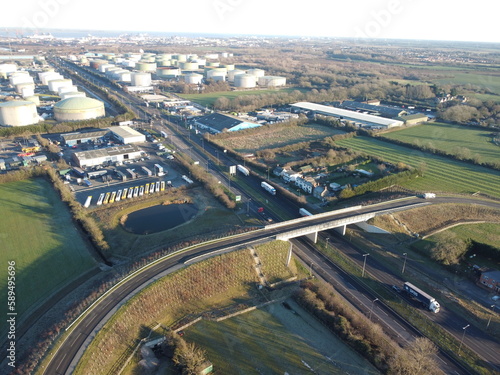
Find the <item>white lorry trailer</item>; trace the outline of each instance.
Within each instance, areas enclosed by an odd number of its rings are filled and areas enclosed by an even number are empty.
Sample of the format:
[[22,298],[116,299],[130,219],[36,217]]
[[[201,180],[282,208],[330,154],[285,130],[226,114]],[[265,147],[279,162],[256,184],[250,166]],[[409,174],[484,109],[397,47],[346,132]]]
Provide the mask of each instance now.
[[434,313],[438,313],[440,310],[440,305],[438,301],[433,297],[423,291],[409,282],[405,282],[403,286],[403,290],[410,296],[418,301],[422,303],[423,306]]

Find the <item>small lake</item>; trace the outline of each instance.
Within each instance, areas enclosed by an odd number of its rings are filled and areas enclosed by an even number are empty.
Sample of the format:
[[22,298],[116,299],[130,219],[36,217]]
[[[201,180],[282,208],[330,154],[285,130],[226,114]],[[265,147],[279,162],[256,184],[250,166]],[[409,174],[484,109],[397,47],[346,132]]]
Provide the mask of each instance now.
[[167,230],[183,224],[193,218],[198,213],[198,208],[193,204],[171,204],[169,205],[159,205],[150,207],[133,212],[129,214],[123,226],[129,232],[142,235],[155,233]]

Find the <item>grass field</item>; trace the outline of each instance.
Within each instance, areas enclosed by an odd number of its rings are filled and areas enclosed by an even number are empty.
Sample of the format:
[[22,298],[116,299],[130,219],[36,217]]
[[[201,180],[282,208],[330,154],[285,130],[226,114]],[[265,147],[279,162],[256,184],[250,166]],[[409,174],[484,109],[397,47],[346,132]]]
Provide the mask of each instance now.
[[492,141],[491,133],[491,129],[479,129],[462,126],[439,123],[431,123],[412,127],[410,127],[384,134],[382,137],[401,141],[406,143],[429,147],[444,151],[450,154],[460,155],[460,148],[466,148],[470,150],[470,157],[479,153],[481,162],[494,162],[500,160],[500,147],[495,145]]
[[370,364],[351,350],[307,313],[291,302],[289,302],[296,314],[279,304],[275,304],[220,322],[202,321],[186,330],[185,340],[193,341],[207,351],[207,357],[214,365],[214,373],[225,374],[265,375],[278,374],[348,374],[380,374]]
[[[16,262],[16,312],[20,315],[27,311],[31,306],[42,301],[59,288],[96,265],[89,254],[85,244],[72,222],[70,213],[60,200],[55,191],[49,183],[42,179],[0,184],[0,236],[1,240],[0,263],[7,268],[7,262],[12,260]],[[0,301],[6,301],[6,273],[0,279]],[[7,306],[3,303],[2,311]],[[4,326],[2,322],[2,331]]]
[[252,129],[248,132],[237,134],[239,132],[234,132],[231,137],[218,140],[215,141],[223,147],[227,147],[241,153],[253,153],[260,150],[277,148],[300,142],[310,142],[316,140],[322,139],[326,137],[344,133],[343,131],[329,127],[317,124],[308,124],[303,126],[296,126],[289,128],[284,128],[280,126],[271,126],[264,128],[256,128]]
[[479,192],[495,197],[500,197],[500,172],[466,163],[460,162],[401,146],[397,146],[380,140],[364,137],[357,137],[336,142],[339,146],[348,148],[382,158],[392,163],[403,162],[414,167],[423,166],[425,172],[423,177],[411,180],[403,185],[406,187],[420,191],[428,190],[438,192],[471,193]]
[[299,89],[295,88],[286,88],[282,89],[271,89],[261,90],[239,91],[234,91],[220,92],[204,94],[179,94],[179,96],[183,98],[200,104],[208,107],[212,107],[215,102],[219,97],[223,97],[227,98],[231,100],[239,96],[255,95],[272,94],[285,92],[286,93],[292,92]]

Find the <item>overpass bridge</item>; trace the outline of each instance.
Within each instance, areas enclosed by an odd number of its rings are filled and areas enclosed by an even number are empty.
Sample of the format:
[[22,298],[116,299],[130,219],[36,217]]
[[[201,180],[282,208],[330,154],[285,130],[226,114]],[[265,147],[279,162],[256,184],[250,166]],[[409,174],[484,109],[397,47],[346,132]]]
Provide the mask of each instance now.
[[355,206],[347,208],[304,217],[274,224],[266,225],[265,229],[276,233],[274,237],[278,240],[282,240],[286,241],[294,237],[306,236],[316,243],[318,237],[318,233],[322,231],[333,229],[345,236],[347,225],[365,222],[376,216],[398,211],[414,208],[429,204],[429,202],[425,202],[417,203],[413,202],[405,204],[400,200],[392,201],[396,206],[387,208],[387,202],[368,206]]

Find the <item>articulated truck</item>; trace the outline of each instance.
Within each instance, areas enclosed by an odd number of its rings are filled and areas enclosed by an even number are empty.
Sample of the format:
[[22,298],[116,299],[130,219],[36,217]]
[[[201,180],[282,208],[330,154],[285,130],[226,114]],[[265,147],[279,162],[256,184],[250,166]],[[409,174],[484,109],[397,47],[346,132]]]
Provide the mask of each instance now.
[[438,301],[433,297],[423,291],[409,282],[405,282],[403,286],[403,290],[410,296],[418,301],[422,303],[423,306],[434,313],[438,313],[440,310],[440,305]]
[[276,195],[276,189],[271,185],[264,181],[261,182],[261,187],[272,195]]

